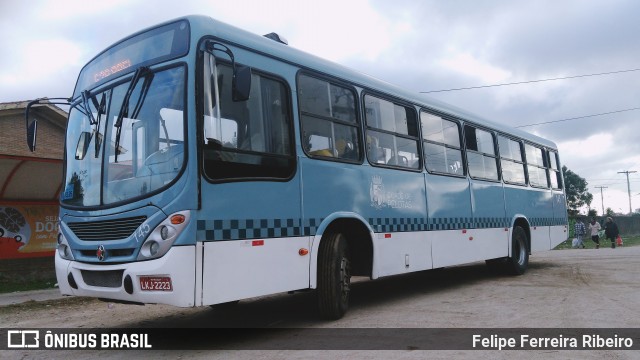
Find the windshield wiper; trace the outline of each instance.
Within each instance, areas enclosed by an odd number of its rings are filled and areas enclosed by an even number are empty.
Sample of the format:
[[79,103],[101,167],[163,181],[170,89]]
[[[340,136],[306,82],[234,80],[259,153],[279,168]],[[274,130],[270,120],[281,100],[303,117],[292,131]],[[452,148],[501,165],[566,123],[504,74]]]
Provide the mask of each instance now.
[[95,96],[91,98],[93,103],[97,110],[97,114],[95,127],[94,131],[95,135],[94,145],[95,143],[95,153],[94,157],[97,158],[99,157],[99,153],[102,141],[102,135],[100,134],[100,130],[101,116],[106,113],[106,97],[103,91],[99,104]]
[[[95,136],[95,158],[98,158],[99,154],[99,150],[101,145],[101,136],[99,132],[100,128],[101,118],[102,114],[106,113],[106,99],[104,91],[99,103],[95,95],[92,95],[90,91],[85,90],[81,92],[82,100],[82,105],[84,109],[84,113],[82,110],[78,109],[86,115],[90,120],[90,124],[94,126],[93,133]],[[89,101],[90,99],[92,103],[97,112],[96,116],[94,117]]]
[[145,80],[141,94],[135,107],[133,115],[137,116],[140,110],[142,103],[141,99],[145,96],[150,86],[153,73],[151,73],[148,67],[143,66],[138,68],[137,68],[131,80],[128,88],[123,99],[123,101],[114,125],[118,129],[116,130],[115,149],[115,157],[114,162],[118,162],[119,147],[121,135],[122,122],[125,117],[129,118],[129,102],[135,88],[141,77],[145,77]]

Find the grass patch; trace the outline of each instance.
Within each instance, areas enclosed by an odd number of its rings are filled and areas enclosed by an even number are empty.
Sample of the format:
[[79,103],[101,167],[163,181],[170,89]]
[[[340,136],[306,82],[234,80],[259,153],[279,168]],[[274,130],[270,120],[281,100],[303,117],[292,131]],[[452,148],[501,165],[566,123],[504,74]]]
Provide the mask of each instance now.
[[23,312],[29,312],[47,310],[53,306],[58,307],[85,307],[92,304],[100,302],[100,300],[93,298],[72,296],[54,300],[38,301],[28,301],[23,303],[0,306],[0,315],[14,314],[13,315]]
[[[621,236],[623,241],[623,247],[634,246],[640,245],[640,235],[634,235],[632,236]],[[572,244],[573,236],[565,241],[559,244],[554,250],[572,249]],[[586,236],[582,239],[586,249],[595,249],[595,243],[592,241],[590,236]],[[610,248],[611,242],[607,239],[600,238],[600,248]]]
[[34,280],[28,281],[28,280],[17,282],[19,281],[4,281],[0,282],[0,293],[10,293],[15,292],[36,290],[51,289],[56,288],[57,281],[54,278],[49,280]]

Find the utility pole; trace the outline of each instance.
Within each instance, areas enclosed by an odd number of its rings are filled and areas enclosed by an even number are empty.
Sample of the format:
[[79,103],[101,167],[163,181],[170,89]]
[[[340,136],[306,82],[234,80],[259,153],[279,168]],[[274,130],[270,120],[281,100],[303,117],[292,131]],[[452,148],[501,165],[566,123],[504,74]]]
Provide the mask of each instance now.
[[634,212],[632,211],[631,196],[630,190],[629,175],[631,173],[635,173],[638,171],[630,171],[626,170],[628,171],[621,171],[617,173],[622,173],[626,174],[627,180],[628,189],[629,205],[629,209],[630,209],[629,213],[630,215]]
[[606,186],[597,186],[594,188],[599,188],[601,192],[601,196],[602,212],[602,216],[606,216],[604,208],[603,193],[603,189],[609,188]]

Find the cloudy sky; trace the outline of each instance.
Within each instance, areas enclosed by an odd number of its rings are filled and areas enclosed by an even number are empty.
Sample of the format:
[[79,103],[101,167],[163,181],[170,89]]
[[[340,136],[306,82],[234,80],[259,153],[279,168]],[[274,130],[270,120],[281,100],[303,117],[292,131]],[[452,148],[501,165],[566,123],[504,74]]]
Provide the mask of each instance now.
[[[37,1],[1,0],[0,8],[0,102],[16,101],[43,97],[65,97],[70,95],[81,67],[97,53],[132,32],[182,15],[203,14],[259,34],[275,31],[285,36],[291,46],[363,71],[373,76],[418,92],[521,82],[525,84],[433,93],[429,95],[498,122],[515,126],[552,122],[523,128],[558,143],[562,163],[587,180],[594,199],[592,206],[601,213],[600,186],[604,186],[604,206],[626,214],[629,210],[626,177],[618,171],[640,170],[640,48],[637,37],[640,32],[640,2],[636,0],[486,0],[428,1],[406,0],[288,0],[272,1],[250,0],[191,0],[169,1],[118,0],[100,1],[73,0]],[[640,209],[640,173],[630,174],[632,209]],[[572,79],[538,82],[532,81],[576,76]],[[581,76],[605,73],[609,75]]]

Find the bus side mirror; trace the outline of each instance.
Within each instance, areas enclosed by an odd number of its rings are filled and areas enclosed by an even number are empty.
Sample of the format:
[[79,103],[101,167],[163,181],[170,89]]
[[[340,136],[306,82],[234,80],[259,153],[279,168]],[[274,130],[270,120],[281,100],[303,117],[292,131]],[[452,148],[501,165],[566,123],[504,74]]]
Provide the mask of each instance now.
[[34,152],[36,148],[37,128],[37,120],[33,120],[30,124],[29,121],[29,112],[31,107],[35,104],[39,103],[39,99],[29,102],[27,105],[25,112],[26,136],[27,134],[27,144],[31,152]]
[[251,86],[251,79],[252,73],[250,67],[239,65],[234,67],[234,72],[232,84],[232,98],[234,102],[244,101],[248,100],[250,96]]
[[27,131],[27,143],[29,148],[31,152],[34,152],[36,148],[37,130],[37,120],[35,120],[28,126]]

